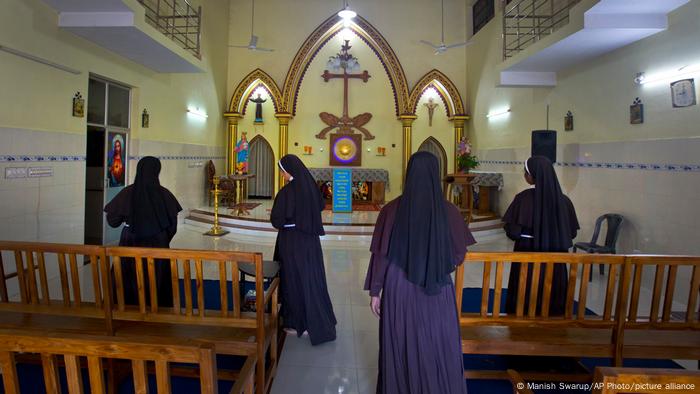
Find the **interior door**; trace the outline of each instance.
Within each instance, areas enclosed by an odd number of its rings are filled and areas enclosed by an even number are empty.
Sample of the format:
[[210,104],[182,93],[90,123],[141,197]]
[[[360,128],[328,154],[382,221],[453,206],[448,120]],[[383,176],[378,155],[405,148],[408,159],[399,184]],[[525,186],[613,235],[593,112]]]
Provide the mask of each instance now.
[[106,215],[103,211],[105,205],[113,199],[128,183],[128,171],[129,131],[130,89],[115,83],[91,77],[88,92],[88,118],[86,160],[85,244],[115,245],[119,243],[122,226],[113,229],[106,221]]

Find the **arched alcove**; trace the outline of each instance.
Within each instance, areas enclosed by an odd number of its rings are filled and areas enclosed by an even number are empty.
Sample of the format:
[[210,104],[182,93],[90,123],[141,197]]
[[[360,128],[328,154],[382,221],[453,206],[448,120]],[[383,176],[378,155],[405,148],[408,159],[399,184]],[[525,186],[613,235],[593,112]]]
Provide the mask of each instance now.
[[271,145],[262,135],[257,135],[249,142],[249,173],[256,176],[248,181],[248,193],[250,197],[259,198],[271,198],[274,193],[275,167],[275,156]]
[[418,151],[426,151],[431,153],[435,155],[438,159],[440,166],[440,175],[441,179],[445,177],[447,173],[448,161],[448,157],[446,152],[444,148],[440,142],[436,139],[432,137],[429,137],[419,146]]

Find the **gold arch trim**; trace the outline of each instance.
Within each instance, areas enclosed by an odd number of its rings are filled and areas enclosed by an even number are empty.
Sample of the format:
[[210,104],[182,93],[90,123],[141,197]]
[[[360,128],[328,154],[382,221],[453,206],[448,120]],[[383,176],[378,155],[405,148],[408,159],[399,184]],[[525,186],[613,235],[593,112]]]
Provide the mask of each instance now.
[[[282,101],[284,111],[295,115],[298,94],[306,72],[309,66],[319,51],[328,41],[345,27],[340,17],[333,15],[316,28],[299,49],[288,71],[283,87]],[[408,108],[409,91],[407,81],[401,63],[386,39],[364,18],[356,16],[348,28],[358,35],[375,53],[384,67],[390,81],[394,96],[396,116],[405,114]]]
[[271,97],[276,113],[282,112],[282,94],[279,88],[273,79],[266,72],[259,68],[257,68],[243,78],[234,91],[229,106],[228,112],[244,114],[248,100],[257,87],[263,87]]
[[445,108],[448,118],[455,116],[464,115],[464,106],[459,91],[452,81],[444,74],[437,69],[433,69],[422,77],[414,87],[410,94],[408,102],[408,113],[416,114],[418,103],[425,90],[432,87],[436,90],[445,104]]

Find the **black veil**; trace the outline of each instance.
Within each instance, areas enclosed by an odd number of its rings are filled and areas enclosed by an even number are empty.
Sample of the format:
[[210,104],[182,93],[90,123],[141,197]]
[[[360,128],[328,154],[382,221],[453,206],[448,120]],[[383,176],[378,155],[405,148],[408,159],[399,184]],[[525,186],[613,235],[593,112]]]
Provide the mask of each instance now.
[[570,216],[569,202],[562,192],[558,179],[551,161],[543,156],[533,156],[525,162],[526,171],[534,178],[535,184],[533,218],[533,239],[535,251],[566,251],[572,246],[572,230],[578,223],[571,223]]
[[316,182],[303,162],[295,155],[288,154],[282,157],[279,163],[281,169],[294,177],[286,187],[291,187],[295,203],[293,207],[294,211],[294,217],[296,229],[308,234],[323,235],[325,234],[322,223],[321,216],[321,212],[325,205]]
[[408,164],[405,183],[391,234],[388,256],[391,262],[396,264],[406,272],[409,281],[425,289],[426,294],[437,294],[443,285],[449,283],[449,274],[455,269],[455,259],[446,206],[447,202],[443,196],[439,174],[439,164],[437,158],[429,152],[417,152],[411,156]]

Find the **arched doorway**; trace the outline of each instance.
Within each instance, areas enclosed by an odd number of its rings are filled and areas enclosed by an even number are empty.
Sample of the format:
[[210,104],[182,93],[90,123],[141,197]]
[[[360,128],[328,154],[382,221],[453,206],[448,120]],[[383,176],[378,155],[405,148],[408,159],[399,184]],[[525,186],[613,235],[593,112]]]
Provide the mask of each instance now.
[[442,179],[446,176],[447,166],[447,156],[445,151],[443,147],[438,140],[432,137],[429,137],[419,146],[418,151],[425,151],[429,152],[433,154],[438,158],[440,169],[440,175]]
[[274,191],[274,184],[275,162],[273,150],[265,138],[260,135],[256,135],[249,143],[249,173],[256,176],[248,181],[248,193],[250,198],[272,198]]

